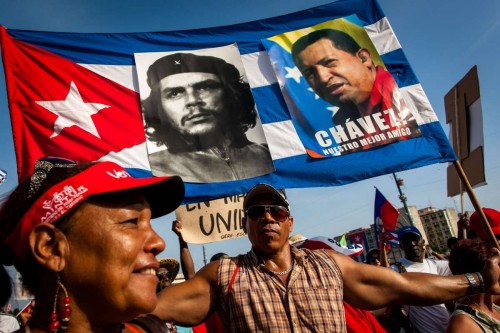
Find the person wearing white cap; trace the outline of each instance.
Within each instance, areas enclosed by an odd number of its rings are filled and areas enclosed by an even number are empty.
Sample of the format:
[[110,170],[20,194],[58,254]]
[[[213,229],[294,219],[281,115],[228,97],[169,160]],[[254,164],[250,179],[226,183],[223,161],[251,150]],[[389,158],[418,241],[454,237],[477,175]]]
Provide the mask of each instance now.
[[[391,269],[401,273],[408,272],[414,272],[434,274],[442,276],[448,276],[452,275],[448,261],[446,260],[424,259],[425,249],[425,242],[419,230],[413,226],[404,226],[398,230],[398,238],[405,257],[399,260],[395,265],[391,265]],[[413,327],[419,332],[438,333],[445,333],[451,316],[444,303],[428,306],[415,306],[405,305],[404,308]]]
[[458,298],[485,289],[492,293],[500,294],[499,276],[500,272],[498,250],[488,261],[482,272],[473,274],[470,281],[465,275],[447,277],[415,273],[399,274],[389,269],[358,263],[348,257],[329,250],[318,250],[296,249],[290,246],[288,239],[293,229],[294,220],[290,214],[288,201],[284,193],[267,184],[258,184],[247,193],[243,205],[245,213],[243,225],[252,246],[249,253],[231,258],[224,258],[210,263],[199,271],[192,279],[166,289],[160,293],[158,305],[153,313],[164,320],[172,321],[185,326],[196,325],[216,310],[229,332],[346,332],[343,303],[344,299],[356,308],[375,309],[391,304],[410,304],[429,305]]

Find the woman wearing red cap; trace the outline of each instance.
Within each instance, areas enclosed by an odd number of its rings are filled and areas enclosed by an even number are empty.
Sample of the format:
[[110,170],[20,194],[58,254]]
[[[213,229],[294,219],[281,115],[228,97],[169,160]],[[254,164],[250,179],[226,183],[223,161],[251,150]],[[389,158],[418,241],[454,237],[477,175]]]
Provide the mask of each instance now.
[[0,281],[0,306],[7,302],[12,292],[12,285],[4,266],[13,265],[21,273],[24,285],[36,297],[36,310],[31,319],[21,332],[107,332],[164,332],[166,327],[161,320],[151,315],[135,318],[140,315],[151,312],[157,304],[156,292],[158,263],[156,255],[165,249],[165,243],[152,228],[150,220],[173,211],[182,201],[184,193],[183,181],[178,177],[136,178],[130,176],[125,169],[112,162],[81,164],[58,158],[46,158],[36,162],[33,175],[19,184],[0,211]]
[[[475,212],[470,216],[469,225],[469,238],[477,237],[483,240],[488,240],[488,233],[482,221],[481,221],[477,212]],[[500,237],[500,212],[494,209],[488,208],[482,208],[483,211],[496,238],[499,239]]]

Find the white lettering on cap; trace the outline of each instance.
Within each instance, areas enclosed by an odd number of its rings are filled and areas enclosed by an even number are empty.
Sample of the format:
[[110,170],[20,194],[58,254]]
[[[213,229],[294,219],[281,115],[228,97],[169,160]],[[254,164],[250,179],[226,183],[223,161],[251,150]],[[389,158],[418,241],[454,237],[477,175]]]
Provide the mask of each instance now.
[[117,171],[113,169],[114,174],[108,171],[107,170],[107,174],[114,178],[126,178],[131,177],[127,172],[123,170],[124,171]]

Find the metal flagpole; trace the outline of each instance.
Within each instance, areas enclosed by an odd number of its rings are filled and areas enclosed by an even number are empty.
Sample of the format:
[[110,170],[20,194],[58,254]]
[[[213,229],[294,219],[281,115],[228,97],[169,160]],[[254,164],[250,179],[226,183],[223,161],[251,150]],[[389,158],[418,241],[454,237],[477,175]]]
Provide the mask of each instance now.
[[400,195],[399,196],[400,199],[404,206],[405,211],[407,215],[411,226],[414,226],[413,220],[409,211],[409,209],[406,203],[407,198],[406,197],[404,193],[402,192],[401,185],[403,185],[403,179],[396,177],[398,176],[394,173],[392,173],[393,176],[395,181]]
[[206,253],[204,244],[202,245],[203,255],[203,260],[205,266],[207,263],[206,257]]

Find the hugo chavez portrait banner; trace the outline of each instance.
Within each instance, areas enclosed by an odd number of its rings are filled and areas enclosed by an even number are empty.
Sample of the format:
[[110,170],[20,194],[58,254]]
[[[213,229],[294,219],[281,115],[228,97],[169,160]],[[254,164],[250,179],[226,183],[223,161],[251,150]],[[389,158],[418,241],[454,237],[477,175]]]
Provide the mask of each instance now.
[[418,111],[408,107],[394,79],[385,66],[368,35],[355,15],[333,20],[310,27],[281,34],[262,40],[267,50],[291,115],[294,126],[310,157],[315,158],[333,157],[364,150],[398,141],[419,137],[420,133],[415,117]]

